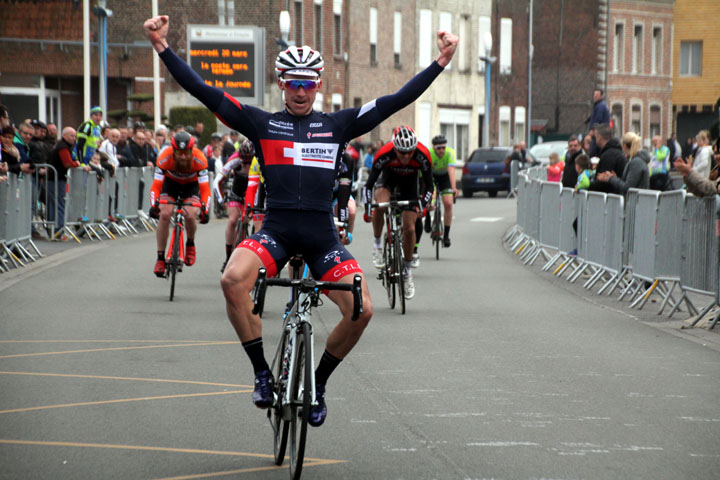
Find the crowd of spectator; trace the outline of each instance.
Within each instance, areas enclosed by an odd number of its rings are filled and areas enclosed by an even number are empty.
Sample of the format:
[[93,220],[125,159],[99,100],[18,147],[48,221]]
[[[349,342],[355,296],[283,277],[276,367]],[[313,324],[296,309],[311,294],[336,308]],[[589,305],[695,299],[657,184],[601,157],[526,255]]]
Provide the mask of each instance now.
[[[170,146],[170,139],[173,133],[182,129],[194,135],[198,143],[205,127],[201,121],[189,126],[178,125],[172,130],[162,124],[154,130],[150,129],[141,121],[136,121],[129,125],[112,126],[103,119],[104,112],[98,105],[92,108],[88,119],[75,128],[66,125],[59,133],[56,124],[31,119],[19,120],[11,117],[11,112],[4,106],[0,104],[0,182],[7,181],[9,173],[29,176],[33,184],[33,201],[32,208],[34,219],[32,230],[33,238],[44,238],[50,235],[51,228],[35,230],[37,225],[54,226],[57,233],[56,240],[68,240],[63,231],[65,212],[65,198],[68,170],[81,167],[88,172],[95,172],[99,181],[114,177],[117,169],[121,167],[137,168],[154,166],[161,150]],[[211,172],[215,170],[216,165],[221,166],[234,153],[240,140],[239,132],[232,131],[228,134],[214,133],[211,137],[211,143],[203,150],[207,153]],[[138,203],[142,206],[142,199],[146,191],[141,180]],[[112,206],[108,211],[111,219]]]

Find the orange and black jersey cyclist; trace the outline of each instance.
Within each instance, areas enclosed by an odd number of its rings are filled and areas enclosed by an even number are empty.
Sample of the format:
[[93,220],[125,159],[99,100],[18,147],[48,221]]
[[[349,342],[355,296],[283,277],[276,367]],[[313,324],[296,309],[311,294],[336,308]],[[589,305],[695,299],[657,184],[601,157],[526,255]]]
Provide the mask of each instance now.
[[[428,149],[422,143],[418,142],[410,161],[404,164],[398,158],[392,141],[387,143],[377,152],[373,161],[373,165],[365,185],[368,190],[372,190],[376,183],[392,192],[397,189],[400,200],[416,201],[420,197],[423,209],[432,197],[433,189],[431,155]],[[422,192],[418,193],[418,172],[422,172]]]
[[176,168],[173,148],[164,148],[157,160],[153,183],[150,196],[151,206],[155,204],[161,197],[190,199],[194,199],[206,206],[209,205],[211,194],[208,175],[208,161],[200,149],[193,147],[190,171],[180,171]]

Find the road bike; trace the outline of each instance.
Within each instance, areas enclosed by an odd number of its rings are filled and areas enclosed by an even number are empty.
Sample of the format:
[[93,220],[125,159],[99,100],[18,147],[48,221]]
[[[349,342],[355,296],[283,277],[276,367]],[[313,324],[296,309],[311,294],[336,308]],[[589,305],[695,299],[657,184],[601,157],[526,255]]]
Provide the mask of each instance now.
[[354,304],[352,317],[355,321],[362,312],[362,278],[359,274],[354,277],[352,284],[316,281],[309,276],[307,266],[301,279],[302,259],[294,258],[291,262],[294,278],[266,278],[266,268],[260,268],[253,293],[253,313],[261,315],[264,308],[265,295],[267,286],[277,286],[290,287],[292,294],[291,306],[283,314],[282,333],[272,362],[271,369],[274,380],[274,401],[267,414],[273,430],[274,440],[274,460],[276,465],[282,465],[289,439],[290,477],[295,480],[300,478],[304,459],[308,421],[311,406],[317,405],[314,369],[314,353],[312,337],[311,309],[322,304],[321,292],[331,290],[352,291]]
[[236,236],[233,245],[233,250],[245,239],[249,237],[254,231],[254,226],[252,223],[253,213],[259,213],[264,214],[266,209],[262,208],[250,207],[246,209],[244,215],[238,218],[236,226]]
[[390,308],[394,310],[396,302],[396,296],[400,296],[401,313],[405,315],[405,280],[402,241],[401,221],[402,207],[410,205],[410,201],[406,200],[398,201],[392,200],[388,202],[371,204],[371,208],[387,208],[386,223],[386,230],[383,241],[383,256],[384,264],[379,273],[378,278],[386,289]]
[[185,218],[183,212],[183,208],[187,206],[194,207],[201,207],[198,203],[186,202],[182,199],[171,201],[162,199],[157,202],[163,204],[170,204],[174,206],[172,217],[171,215],[170,225],[172,232],[170,236],[169,246],[166,261],[165,278],[170,280],[170,291],[169,300],[172,301],[174,297],[176,276],[183,268],[185,257],[185,242],[184,238],[185,224]]

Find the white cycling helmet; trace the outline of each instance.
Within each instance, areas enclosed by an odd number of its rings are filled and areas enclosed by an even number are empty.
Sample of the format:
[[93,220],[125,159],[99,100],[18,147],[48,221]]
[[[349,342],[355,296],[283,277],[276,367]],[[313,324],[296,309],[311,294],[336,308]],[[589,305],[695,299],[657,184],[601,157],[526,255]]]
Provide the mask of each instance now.
[[319,77],[324,69],[324,62],[321,54],[308,46],[305,45],[301,47],[291,46],[277,56],[275,63],[275,70],[278,78],[282,77],[284,73],[291,71],[295,74]]
[[393,145],[396,150],[403,153],[411,152],[416,149],[418,141],[414,131],[408,126],[403,125],[398,127],[393,131],[392,140]]

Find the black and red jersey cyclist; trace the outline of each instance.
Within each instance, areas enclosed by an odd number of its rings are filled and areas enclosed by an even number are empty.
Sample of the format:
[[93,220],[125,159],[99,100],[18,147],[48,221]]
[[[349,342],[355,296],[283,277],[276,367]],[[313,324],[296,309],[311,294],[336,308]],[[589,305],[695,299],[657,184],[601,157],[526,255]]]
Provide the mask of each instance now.
[[[254,196],[247,195],[250,167],[255,154],[254,145],[248,140],[244,140],[240,145],[238,151],[231,155],[213,182],[213,188],[219,205],[226,201],[228,209],[228,220],[225,232],[226,259],[222,266],[221,271],[223,271],[232,253],[232,249],[237,233],[238,218],[247,219],[245,214],[248,207],[252,207]],[[232,174],[233,179],[232,189],[224,200],[222,193],[222,186]]]
[[[416,240],[415,231],[418,214],[422,212],[432,197],[433,190],[431,156],[430,152],[423,144],[419,143],[413,129],[407,126],[400,126],[394,130],[392,140],[379,149],[374,158],[373,165],[363,190],[363,199],[367,211],[373,199],[372,189],[375,185],[374,199],[376,203],[389,202],[393,192],[398,192],[398,200],[407,200],[413,202],[411,206],[404,208],[402,214],[402,241],[404,258],[405,296],[408,300],[414,296],[414,283],[412,277],[411,265],[413,257],[413,250]],[[374,237],[373,252],[373,264],[379,268],[383,268],[381,237],[384,224],[384,215],[388,209],[383,207],[375,210],[372,219]],[[418,175],[422,172],[423,190],[418,193]]]
[[[234,251],[227,265],[221,282],[227,305],[228,316],[244,346],[255,371],[255,390],[252,398],[256,406],[266,408],[273,404],[272,376],[264,356],[261,319],[252,313],[253,305],[249,295],[255,283],[259,267],[265,266],[269,275],[273,275],[295,254],[302,254],[314,278],[351,283],[355,274],[361,274],[360,266],[340,242],[333,222],[331,200],[340,158],[347,142],[369,131],[391,115],[416,100],[449,63],[457,46],[457,37],[449,32],[438,31],[438,46],[441,52],[437,61],[414,77],[397,93],[379,98],[359,107],[328,113],[313,111],[313,103],[322,83],[320,77],[324,64],[320,53],[307,46],[289,48],[279,54],[276,60],[277,85],[284,94],[285,110],[273,114],[254,107],[238,103],[231,95],[209,85],[170,49],[166,40],[169,20],[166,15],[146,20],[144,27],[146,35],[172,75],[180,85],[197,98],[228,126],[244,135],[254,144],[265,184],[267,213],[261,230],[245,241]],[[332,372],[359,340],[372,315],[372,310],[367,284],[363,278],[363,312],[356,322],[351,321],[353,302],[350,292],[330,291],[327,296],[340,308],[342,318],[329,335],[324,353],[316,370],[317,405],[309,412],[309,422],[314,426],[322,425],[327,413],[324,399],[326,382]]]
[[169,224],[174,207],[171,203],[178,199],[184,199],[197,205],[183,207],[187,236],[185,254],[185,264],[189,266],[195,264],[196,254],[194,240],[197,227],[197,218],[199,213],[201,223],[207,223],[209,219],[207,208],[211,195],[207,170],[207,160],[203,154],[195,145],[195,138],[183,130],[172,136],[171,148],[165,148],[157,159],[154,179],[150,193],[150,216],[159,220],[156,232],[157,250],[157,259],[154,269],[155,276],[163,277],[166,269],[165,252],[169,231]]

